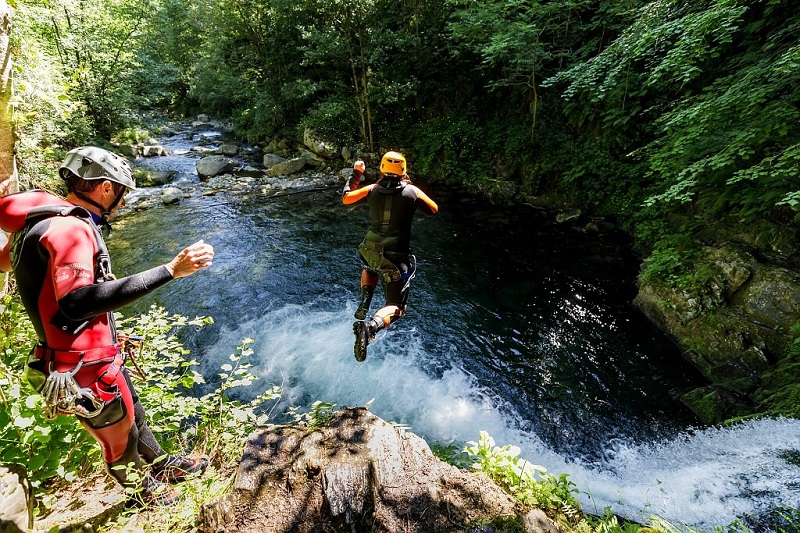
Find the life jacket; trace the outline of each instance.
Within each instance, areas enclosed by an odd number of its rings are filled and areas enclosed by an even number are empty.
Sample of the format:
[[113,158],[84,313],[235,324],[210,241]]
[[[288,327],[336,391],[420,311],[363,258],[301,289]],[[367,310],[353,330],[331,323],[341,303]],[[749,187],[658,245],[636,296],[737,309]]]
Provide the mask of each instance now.
[[[38,294],[21,288],[40,286],[46,275],[47,261],[43,256],[38,244],[28,238],[29,232],[39,224],[54,216],[71,216],[87,224],[96,239],[96,251],[94,258],[94,283],[115,279],[111,271],[110,257],[104,241],[90,213],[84,208],[77,206],[41,190],[32,190],[0,198],[0,229],[12,232],[9,254],[23,303],[29,313],[42,343],[44,330],[38,310]],[[88,326],[92,319],[82,320],[71,320],[59,310],[49,323],[65,332],[76,335]],[[112,338],[116,338],[116,329],[113,323],[113,314],[109,314],[109,326],[111,330]]]
[[88,224],[93,231],[98,249],[98,253],[95,258],[95,282],[100,282],[116,279],[111,271],[110,256],[103,238],[90,213],[85,209],[79,206],[49,205],[43,205],[32,208],[25,217],[25,225],[21,230],[13,233],[10,254],[12,266],[15,273],[21,256],[20,251],[25,238],[32,227],[47,218],[54,216],[73,216]]

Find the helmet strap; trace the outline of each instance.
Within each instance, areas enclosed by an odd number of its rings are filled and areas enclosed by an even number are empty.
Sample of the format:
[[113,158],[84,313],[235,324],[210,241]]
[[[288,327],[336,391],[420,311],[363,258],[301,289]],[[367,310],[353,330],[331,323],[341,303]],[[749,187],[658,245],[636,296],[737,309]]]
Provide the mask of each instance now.
[[92,205],[100,210],[101,214],[99,219],[96,223],[101,230],[104,237],[107,237],[110,232],[112,227],[108,219],[113,210],[121,200],[125,193],[126,189],[123,187],[121,192],[109,208],[104,207],[98,202],[78,191],[73,191],[73,194],[84,201]]

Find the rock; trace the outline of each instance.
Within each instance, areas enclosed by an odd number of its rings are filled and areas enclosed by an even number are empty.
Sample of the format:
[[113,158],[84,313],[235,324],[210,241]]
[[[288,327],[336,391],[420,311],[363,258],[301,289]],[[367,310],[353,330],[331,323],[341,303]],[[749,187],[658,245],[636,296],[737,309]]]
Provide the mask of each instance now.
[[120,154],[127,157],[135,158],[139,156],[141,152],[140,147],[130,144],[120,144],[117,150]]
[[286,161],[286,159],[275,154],[271,153],[265,153],[263,157],[263,164],[264,168],[268,170],[273,167],[277,165]]
[[196,165],[196,169],[198,176],[201,180],[205,180],[211,177],[228,172],[234,169],[236,165],[231,160],[224,156],[220,155],[213,155],[202,158]]
[[772,408],[768,405],[760,406],[755,397],[766,398],[770,395],[759,388],[766,377],[785,355],[792,340],[791,327],[800,320],[800,275],[779,265],[768,263],[744,246],[726,242],[702,248],[703,256],[693,268],[697,272],[705,272],[705,276],[693,286],[681,290],[661,284],[647,284],[640,281],[634,304],[661,329],[676,339],[684,354],[705,376],[714,391],[690,396],[685,402],[704,420],[712,420],[714,416],[738,416]]
[[196,152],[207,155],[220,155],[219,148],[200,146],[193,146],[190,151]]
[[306,160],[306,165],[313,167],[318,168],[325,165],[328,161],[323,157],[318,155],[308,150],[302,150],[300,156]]
[[219,146],[219,150],[222,155],[229,156],[234,156],[239,153],[239,149],[238,145],[230,143],[224,143]]
[[567,209],[560,211],[556,214],[556,222],[561,224],[574,221],[578,219],[582,216],[582,210],[575,208]]
[[527,532],[532,533],[561,533],[555,525],[545,514],[544,512],[538,509],[534,509],[527,513],[523,518],[523,524]]
[[165,171],[150,171],[141,176],[137,176],[137,186],[148,187],[153,186],[164,185],[172,181],[178,173],[173,170],[167,170]]
[[800,319],[800,275],[780,267],[770,266],[763,266],[754,273],[751,282],[742,288],[735,302],[741,304],[744,310],[754,321],[787,329]]
[[174,187],[170,187],[165,189],[161,193],[161,200],[164,205],[168,205],[176,203],[180,201],[184,197],[184,193],[181,189]]
[[142,148],[142,153],[141,151],[142,156],[146,157],[161,156],[167,155],[167,151],[162,146],[156,145],[147,145]]
[[319,138],[316,133],[311,128],[306,128],[304,132],[303,142],[306,147],[314,153],[326,159],[331,159],[337,154],[338,149],[330,143]]
[[503,205],[512,202],[518,191],[517,185],[511,182],[497,180],[493,180],[487,184],[484,193],[490,202]]
[[297,157],[274,165],[266,170],[266,175],[269,177],[274,177],[282,175],[288,175],[297,173],[303,170],[306,165],[306,159],[302,157]]
[[[481,475],[463,471],[436,458],[422,438],[389,424],[363,408],[338,410],[332,417],[328,426],[311,431],[303,427],[270,425],[261,427],[249,437],[231,491],[217,500],[204,505],[201,510],[200,529],[207,532],[238,531],[357,531],[464,532],[473,524],[480,523],[493,527],[493,520],[506,525],[510,516],[520,524],[524,521],[520,506],[501,488]],[[554,533],[558,530],[553,523],[536,515],[537,520],[543,520],[541,528],[527,530]]]
[[31,530],[33,526],[33,496],[32,487],[22,466],[13,464],[0,465],[0,532],[6,533],[23,532]]
[[127,498],[122,488],[104,472],[86,477],[82,477],[75,483],[59,489],[58,496],[52,503],[49,515],[36,517],[33,530],[37,532],[68,532],[91,531],[108,531],[109,522],[116,518],[120,513],[124,511]]
[[694,390],[682,396],[681,401],[688,407],[706,424],[715,424],[722,420],[726,420],[736,416],[740,416],[749,412],[752,408],[739,397],[723,389],[712,387],[702,387]]

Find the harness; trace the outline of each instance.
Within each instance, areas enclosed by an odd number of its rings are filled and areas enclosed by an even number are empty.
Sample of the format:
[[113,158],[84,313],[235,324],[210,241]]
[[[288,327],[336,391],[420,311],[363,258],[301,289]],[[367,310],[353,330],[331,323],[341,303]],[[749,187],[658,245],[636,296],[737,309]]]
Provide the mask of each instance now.
[[[118,395],[114,385],[118,375],[122,370],[127,355],[131,355],[136,346],[125,338],[114,344],[86,350],[55,350],[40,343],[34,347],[29,356],[25,370],[26,377],[34,389],[41,393],[45,401],[45,416],[52,420],[58,414],[74,414],[87,419],[94,419],[102,413],[108,402],[114,401]],[[35,225],[48,218],[55,216],[73,216],[88,224],[95,236],[98,252],[95,258],[95,282],[99,283],[116,279],[111,270],[110,256],[104,241],[90,213],[84,208],[76,206],[46,205],[31,209],[26,216],[25,227],[13,235],[10,253],[13,268],[16,271],[22,256],[22,249],[27,235]],[[79,387],[74,377],[82,367],[108,363],[112,364],[88,387]],[[73,334],[77,334],[87,326],[91,319],[77,323],[67,318],[59,311],[51,323]],[[109,314],[109,324],[113,338],[119,340],[112,314]],[[59,371],[54,368],[56,364],[76,365],[70,370]]]

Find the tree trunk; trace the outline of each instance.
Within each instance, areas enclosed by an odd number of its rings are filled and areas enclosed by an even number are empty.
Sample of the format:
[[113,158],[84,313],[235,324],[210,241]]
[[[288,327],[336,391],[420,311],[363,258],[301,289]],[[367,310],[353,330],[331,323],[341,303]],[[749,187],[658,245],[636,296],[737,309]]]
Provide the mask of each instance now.
[[[10,38],[11,34],[11,12],[6,0],[0,0],[0,140],[0,182],[10,177],[15,180],[9,192],[16,192],[18,188],[15,160],[15,137],[12,119],[11,95],[12,91]],[[0,296],[5,295],[8,289],[8,275],[3,273],[0,277]],[[0,249],[4,246],[7,240],[7,236],[0,232]]]

